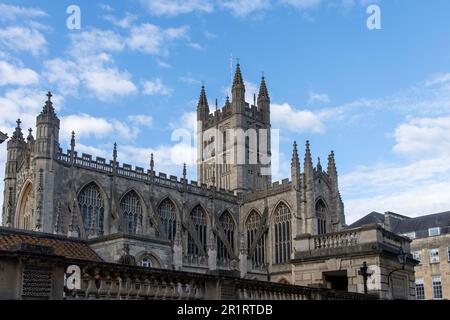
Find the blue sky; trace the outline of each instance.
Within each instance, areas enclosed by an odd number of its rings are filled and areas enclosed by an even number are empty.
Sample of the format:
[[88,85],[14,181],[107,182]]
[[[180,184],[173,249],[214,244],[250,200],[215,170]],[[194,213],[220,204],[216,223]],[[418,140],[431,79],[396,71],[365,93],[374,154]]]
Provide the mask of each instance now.
[[[373,210],[382,212],[388,210],[412,216],[450,210],[450,26],[448,1],[287,0],[217,1],[197,0],[173,1],[129,0],[125,1],[0,1],[0,131],[11,133],[18,117],[22,118],[24,128],[34,127],[35,117],[44,103],[46,90],[51,90],[62,125],[60,138],[63,149],[67,149],[71,130],[77,131],[77,150],[111,159],[113,142],[117,141],[120,161],[147,168],[150,153],[155,152],[155,170],[177,175],[182,173],[182,162],[192,160],[195,146],[170,139],[175,129],[184,128],[191,132],[200,85],[204,81],[211,108],[216,98],[223,105],[230,83],[230,57],[239,58],[249,97],[255,92],[263,71],[272,101],[272,127],[280,130],[280,169],[275,173],[274,180],[290,176],[290,159],[293,141],[297,139],[302,154],[305,140],[310,140],[314,157],[326,159],[330,149],[335,151],[341,190],[349,223]],[[368,30],[366,7],[375,3],[381,7],[382,30]],[[81,30],[69,30],[66,26],[68,5],[77,5],[81,10]],[[6,158],[6,145],[0,146],[0,165],[2,169]],[[196,179],[195,164],[188,167],[189,178]],[[175,153],[178,161],[170,161]]]

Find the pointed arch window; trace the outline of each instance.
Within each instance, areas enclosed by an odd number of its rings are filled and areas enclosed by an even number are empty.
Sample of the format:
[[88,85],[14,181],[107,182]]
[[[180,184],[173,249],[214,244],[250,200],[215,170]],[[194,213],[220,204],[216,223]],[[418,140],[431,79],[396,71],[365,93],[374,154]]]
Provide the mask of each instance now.
[[27,230],[32,230],[32,226],[34,213],[33,204],[33,187],[31,183],[28,183],[23,194],[20,207],[19,220],[19,228]]
[[274,221],[274,227],[275,249],[275,263],[278,264],[286,263],[290,261],[291,247],[291,213],[289,209],[286,204],[282,202],[277,206],[275,210]]
[[92,235],[96,235],[103,234],[104,205],[104,200],[101,194],[99,187],[94,183],[90,183],[81,190],[78,196],[79,207],[82,219],[84,224],[85,230],[87,236]]
[[130,191],[121,199],[120,204],[121,211],[123,220],[123,232],[131,234],[137,234],[138,230],[141,226],[142,216],[142,209],[140,199],[135,191]]
[[319,199],[316,203],[315,209],[316,213],[318,229],[318,234],[325,234],[327,231],[327,208],[323,200]]
[[[219,227],[221,227],[224,234],[233,251],[234,251],[234,242],[235,228],[235,224],[231,215],[227,210],[219,217]],[[228,261],[232,258],[229,251],[222,240],[217,236],[217,256],[219,263]]]
[[[157,213],[160,220],[166,236],[166,239],[170,240],[174,240],[176,231],[176,219],[175,206],[170,199],[166,198],[159,205],[157,209]],[[159,231],[158,234],[160,237]]]
[[[203,248],[203,251],[206,252],[207,228],[206,213],[200,205],[198,205],[191,211],[190,216],[191,221],[198,238],[197,239]],[[189,256],[201,256],[201,251],[198,246],[192,235],[189,232],[188,237],[188,246],[187,251]]]
[[257,233],[261,223],[261,216],[256,211],[252,211],[248,217],[245,225],[246,229],[247,245],[249,253],[251,257],[253,268],[260,267],[264,264],[266,259],[265,254],[265,240],[264,235],[259,239],[255,248],[252,253],[250,250],[253,243],[256,239]]

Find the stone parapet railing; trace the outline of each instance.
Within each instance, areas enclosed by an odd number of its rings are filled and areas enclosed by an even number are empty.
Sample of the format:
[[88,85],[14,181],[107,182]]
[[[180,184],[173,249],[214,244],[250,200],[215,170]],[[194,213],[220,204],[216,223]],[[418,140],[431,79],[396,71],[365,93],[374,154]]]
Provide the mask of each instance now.
[[296,253],[306,253],[309,255],[323,251],[332,253],[333,251],[338,249],[347,250],[361,250],[362,246],[372,245],[381,246],[384,248],[390,248],[394,251],[398,251],[401,246],[405,252],[409,252],[410,240],[407,238],[388,231],[381,226],[376,224],[372,224],[357,228],[351,229],[346,229],[338,232],[315,235],[307,234],[296,237],[295,249]]
[[320,288],[303,287],[292,285],[245,279],[227,276],[218,276],[207,274],[201,274],[169,270],[156,269],[105,263],[90,263],[81,267],[81,281],[79,289],[69,290],[65,288],[65,299],[83,300],[88,299],[139,300],[155,299],[160,300],[201,300],[210,299],[217,300],[221,299],[248,300],[364,300],[375,299],[371,296],[356,293],[342,292]]

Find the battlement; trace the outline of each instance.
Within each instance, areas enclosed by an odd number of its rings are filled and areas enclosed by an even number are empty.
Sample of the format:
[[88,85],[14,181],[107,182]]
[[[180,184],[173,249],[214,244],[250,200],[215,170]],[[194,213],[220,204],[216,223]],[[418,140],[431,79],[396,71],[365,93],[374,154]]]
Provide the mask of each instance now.
[[[219,108],[212,112],[208,114],[207,118],[203,125],[203,128],[206,129],[213,127],[218,123],[222,122],[224,120],[229,118],[232,114],[232,107],[231,103],[227,103],[221,108]],[[263,112],[255,105],[245,102],[243,114],[248,117],[261,122],[263,121]]]
[[238,196],[239,201],[248,202],[252,201],[266,197],[289,191],[292,187],[292,182],[287,178],[280,181],[273,182],[267,189],[262,189],[256,190],[250,193],[239,193]]
[[[201,195],[205,195],[208,193],[214,192],[217,197],[230,201],[236,201],[236,197],[232,191],[226,190],[221,188],[219,189],[199,183],[193,180],[189,181],[183,178],[161,172],[156,175],[156,172],[149,169],[145,170],[144,168],[136,166],[133,169],[133,166],[125,163],[121,164],[116,160],[114,168],[114,161],[110,160],[108,163],[105,158],[97,157],[94,159],[92,155],[83,153],[78,157],[78,152],[74,151],[73,158],[73,166],[97,171],[101,173],[114,174],[120,177],[142,181],[148,183],[154,183],[158,185]],[[71,158],[71,151],[67,149],[67,153],[60,152],[57,157],[57,160],[66,165],[72,165]]]

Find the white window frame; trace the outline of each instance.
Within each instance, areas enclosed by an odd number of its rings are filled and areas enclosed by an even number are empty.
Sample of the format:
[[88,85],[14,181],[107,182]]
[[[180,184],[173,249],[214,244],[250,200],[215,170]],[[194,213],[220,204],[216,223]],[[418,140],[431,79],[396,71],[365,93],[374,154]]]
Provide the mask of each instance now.
[[[416,299],[419,300],[425,300],[425,296],[424,283],[424,279],[422,278],[417,278],[415,282],[416,288]],[[417,286],[421,286],[423,295],[423,299],[419,299],[417,293]]]
[[447,247],[448,261],[449,263],[450,261],[450,247]]
[[430,264],[440,263],[439,253],[439,249],[437,248],[433,248],[435,249],[429,249],[429,256]]
[[[149,268],[153,267],[153,263],[151,259],[147,257],[143,257],[141,260],[141,266],[144,267]],[[145,259],[145,263],[144,261]]]
[[[429,237],[436,236],[440,235],[441,234],[440,229],[440,227],[432,227],[434,228],[430,228],[429,227],[428,232]],[[434,235],[433,232],[436,232]]]
[[419,265],[422,265],[422,253],[419,249],[418,251],[413,251],[412,254],[414,259],[419,261]]
[[[441,276],[433,276],[432,279],[432,287],[433,299],[439,300],[443,299],[442,285],[442,281]],[[439,283],[440,291],[440,297],[435,297],[435,284]]]

